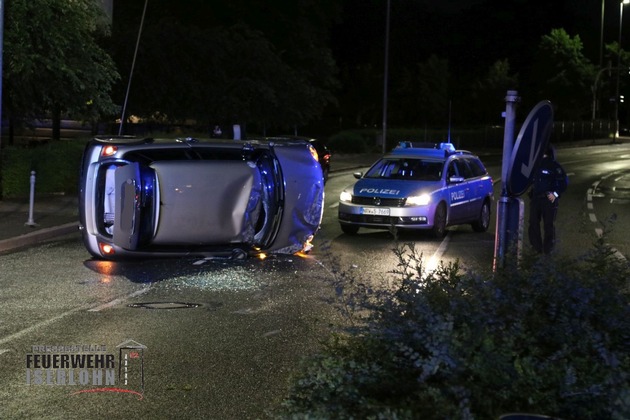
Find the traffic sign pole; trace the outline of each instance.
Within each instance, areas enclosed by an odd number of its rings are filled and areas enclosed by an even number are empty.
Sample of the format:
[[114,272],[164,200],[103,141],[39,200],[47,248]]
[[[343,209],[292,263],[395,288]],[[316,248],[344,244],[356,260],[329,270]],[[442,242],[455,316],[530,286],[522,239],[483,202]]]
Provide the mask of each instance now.
[[509,90],[505,98],[506,104],[504,137],[502,167],[502,189],[501,196],[497,204],[497,225],[495,239],[495,246],[493,264],[494,270],[505,265],[505,260],[507,243],[508,209],[510,198],[507,191],[506,182],[508,178],[509,166],[512,159],[512,155],[516,115],[516,105],[519,101],[518,92]]
[[502,171],[502,194],[498,203],[497,218],[497,232],[495,238],[495,253],[493,263],[493,270],[505,266],[508,248],[515,250],[518,259],[522,246],[524,205],[519,197],[526,192],[532,182],[550,138],[553,127],[553,107],[549,101],[541,101],[531,110],[524,123],[514,145],[513,141],[514,137],[515,105],[518,100],[517,92],[509,90],[506,99],[505,130]]

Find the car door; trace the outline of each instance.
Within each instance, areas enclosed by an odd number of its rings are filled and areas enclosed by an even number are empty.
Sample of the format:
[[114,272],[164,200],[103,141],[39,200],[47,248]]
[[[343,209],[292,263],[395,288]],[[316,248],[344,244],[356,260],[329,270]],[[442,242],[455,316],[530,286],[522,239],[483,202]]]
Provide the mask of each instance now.
[[447,172],[447,176],[446,180],[450,214],[449,221],[450,224],[458,223],[465,219],[468,209],[468,201],[470,193],[466,179],[466,165],[458,159],[453,159],[448,163]]
[[138,244],[140,232],[140,206],[141,186],[140,167],[138,163],[132,163],[115,168],[114,174],[115,212],[113,230],[113,242],[122,248],[130,250],[136,249]]
[[481,207],[487,196],[491,191],[491,181],[488,181],[488,174],[480,161],[472,157],[467,157],[463,159],[470,169],[471,175],[467,180],[470,192],[470,196],[468,208],[468,220],[476,220],[481,211]]

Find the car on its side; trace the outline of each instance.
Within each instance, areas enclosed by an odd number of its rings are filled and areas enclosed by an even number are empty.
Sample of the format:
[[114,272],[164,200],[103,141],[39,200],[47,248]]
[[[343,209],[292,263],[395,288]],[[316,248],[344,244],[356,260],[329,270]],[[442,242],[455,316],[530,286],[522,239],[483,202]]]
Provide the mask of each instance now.
[[460,224],[471,224],[473,229],[478,232],[486,231],[489,227],[493,196],[493,182],[481,160],[470,152],[456,150],[451,143],[428,144],[403,141],[390,153],[385,155],[370,167],[365,174],[355,173],[356,182],[341,192],[337,217],[343,232],[352,235],[358,232],[359,228],[428,230],[436,237],[444,237],[448,226]]
[[322,169],[324,180],[324,182],[327,182],[331,166],[330,162],[332,155],[331,151],[329,150],[321,140],[315,138],[299,136],[281,135],[282,136],[270,137],[265,138],[271,141],[277,141],[275,142],[286,140],[302,140],[308,143],[314,147],[317,152],[318,156],[318,161]]
[[84,152],[80,177],[79,194],[80,227],[87,250],[96,258],[115,259],[130,257],[183,256],[187,255],[204,256],[242,257],[275,253],[292,254],[309,250],[311,240],[320,226],[323,210],[324,185],[322,173],[313,146],[300,141],[275,142],[263,140],[235,140],[159,139],[116,136],[95,138],[88,143]]

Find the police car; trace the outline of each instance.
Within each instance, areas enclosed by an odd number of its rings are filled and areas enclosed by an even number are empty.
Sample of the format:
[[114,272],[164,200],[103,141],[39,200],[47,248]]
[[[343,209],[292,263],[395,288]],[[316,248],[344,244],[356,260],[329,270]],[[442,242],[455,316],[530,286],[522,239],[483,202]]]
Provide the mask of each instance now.
[[417,229],[428,230],[436,237],[444,237],[447,226],[470,223],[474,231],[481,232],[488,230],[493,199],[493,181],[480,159],[470,152],[456,150],[451,143],[428,144],[424,143],[401,142],[394,150],[376,162],[365,174],[355,173],[356,183],[344,189],[340,195],[338,218],[342,231],[347,234],[356,234],[360,227],[382,229]]

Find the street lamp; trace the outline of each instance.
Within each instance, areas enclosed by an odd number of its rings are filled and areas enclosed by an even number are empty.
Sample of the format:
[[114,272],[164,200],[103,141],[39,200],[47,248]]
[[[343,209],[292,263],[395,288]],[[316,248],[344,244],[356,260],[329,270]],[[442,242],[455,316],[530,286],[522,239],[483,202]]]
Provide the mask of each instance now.
[[614,140],[617,140],[619,136],[619,98],[620,76],[621,60],[621,37],[622,33],[623,11],[624,5],[630,3],[630,0],[621,0],[620,3],[619,33],[617,61],[616,87],[615,106],[615,131]]
[[390,0],[387,0],[386,19],[385,41],[384,64],[384,78],[383,101],[382,131],[383,129],[382,138],[382,154],[386,153],[387,133],[387,116],[388,94],[388,82],[389,74],[388,76],[389,56],[389,43],[390,21]]

